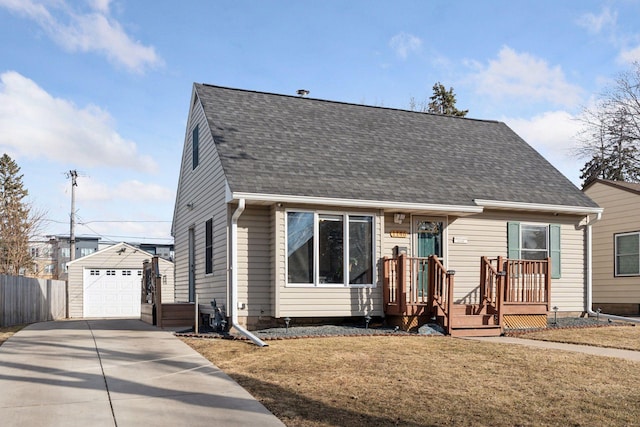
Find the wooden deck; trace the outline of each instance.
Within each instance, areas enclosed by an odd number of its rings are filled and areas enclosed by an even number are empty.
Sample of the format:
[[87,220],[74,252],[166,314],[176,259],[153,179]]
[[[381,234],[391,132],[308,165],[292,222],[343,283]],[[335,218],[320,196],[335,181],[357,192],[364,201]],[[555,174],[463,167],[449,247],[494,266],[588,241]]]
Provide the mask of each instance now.
[[399,322],[407,329],[430,320],[437,320],[449,335],[458,336],[488,336],[501,334],[505,324],[527,325],[538,326],[546,322],[546,316],[550,309],[549,305],[551,288],[550,259],[540,260],[519,260],[500,257],[492,259],[481,257],[480,262],[479,287],[479,299],[476,304],[456,304],[453,298],[455,271],[445,269],[437,257],[433,256],[426,258],[410,257],[403,254],[395,258],[383,258],[383,286],[385,315],[394,319],[403,319]]

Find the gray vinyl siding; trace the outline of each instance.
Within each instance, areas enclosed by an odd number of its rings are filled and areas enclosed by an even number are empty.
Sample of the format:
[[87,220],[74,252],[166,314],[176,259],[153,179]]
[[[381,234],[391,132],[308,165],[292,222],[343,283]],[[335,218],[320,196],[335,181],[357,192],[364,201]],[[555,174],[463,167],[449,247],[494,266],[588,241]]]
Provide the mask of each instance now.
[[640,231],[640,195],[635,193],[608,185],[596,182],[584,192],[604,209],[603,218],[592,226],[593,236],[593,301],[595,306],[599,303],[618,303],[623,304],[640,303],[640,276],[625,276],[615,277],[615,252],[614,235],[620,233]]
[[[584,251],[584,229],[577,226],[585,217],[547,214],[533,214],[513,212],[506,213],[496,211],[465,217],[449,217],[447,236],[448,251],[445,261],[447,268],[455,270],[455,302],[477,302],[479,288],[480,256],[492,258],[499,256],[507,257],[507,222],[516,221],[523,223],[556,224],[561,225],[561,279],[552,279],[551,306],[558,306],[559,311],[584,311],[585,298]],[[455,237],[466,238],[467,243],[452,243]]]
[[[90,255],[76,260],[68,265],[69,316],[73,318],[79,318],[83,317],[83,278],[84,270],[89,269],[123,269],[142,270],[144,261],[152,258],[153,256],[130,246],[126,246],[127,250],[120,255],[117,251],[123,246],[119,245],[118,244]],[[162,301],[163,303],[173,302],[173,263],[160,258],[160,269],[162,274],[166,276],[167,280],[162,289],[163,296]]]
[[276,271],[275,277],[276,281],[273,298],[276,303],[274,317],[334,317],[363,316],[368,314],[372,316],[383,316],[382,297],[382,283],[380,258],[382,253],[384,218],[381,213],[370,210],[361,210],[306,206],[299,209],[333,212],[360,213],[374,214],[374,233],[375,287],[358,287],[286,286],[286,237],[285,232],[286,210],[295,210],[296,206],[285,206],[274,209],[276,259],[274,267]]
[[[201,304],[209,304],[214,298],[219,305],[228,305],[227,284],[227,261],[228,211],[225,199],[225,178],[214,142],[200,102],[194,93],[194,101],[189,116],[185,137],[174,216],[173,230],[175,242],[175,302],[188,302],[189,259],[188,236],[189,227],[193,227],[195,231],[195,271],[196,293]],[[205,274],[205,222],[213,217],[213,274]],[[192,142],[193,128],[199,126],[199,164],[194,170],[192,160]],[[186,204],[194,205],[191,209]]]

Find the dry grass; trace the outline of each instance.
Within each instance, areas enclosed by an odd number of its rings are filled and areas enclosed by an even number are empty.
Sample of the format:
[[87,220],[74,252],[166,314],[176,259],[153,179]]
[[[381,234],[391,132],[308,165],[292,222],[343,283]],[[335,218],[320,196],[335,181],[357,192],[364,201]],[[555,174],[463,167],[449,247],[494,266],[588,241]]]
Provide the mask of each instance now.
[[640,327],[633,326],[626,326],[605,327],[591,328],[563,329],[555,330],[551,329],[523,334],[522,338],[577,344],[581,344],[640,351]]
[[640,381],[640,364],[627,361],[580,354],[441,337],[337,337],[329,338],[272,341],[267,349],[237,341],[185,339],[184,341],[201,353],[247,389],[288,426],[411,426],[444,425],[480,426],[565,426],[634,425],[640,417],[637,386]]
[[27,325],[18,325],[14,326],[6,327],[1,327],[0,330],[0,346],[3,343],[13,335],[20,330],[26,326]]

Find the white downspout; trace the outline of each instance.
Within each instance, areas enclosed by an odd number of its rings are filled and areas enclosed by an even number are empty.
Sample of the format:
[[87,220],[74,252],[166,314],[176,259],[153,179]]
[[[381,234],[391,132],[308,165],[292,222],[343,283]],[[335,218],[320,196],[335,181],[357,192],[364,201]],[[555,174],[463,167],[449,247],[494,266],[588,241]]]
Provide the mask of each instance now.
[[636,323],[640,323],[640,319],[636,319],[602,313],[597,313],[592,310],[592,284],[593,280],[592,267],[592,224],[600,220],[602,216],[602,212],[599,212],[594,219],[590,220],[586,225],[587,238],[587,284],[586,313],[590,316],[601,316],[608,319]]
[[237,230],[238,219],[242,214],[245,209],[245,199],[240,199],[238,206],[232,215],[231,230],[231,255],[232,259],[231,270],[231,310],[232,316],[231,318],[232,326],[238,330],[243,335],[249,339],[255,344],[261,347],[269,346],[264,342],[243,327],[239,325],[238,320],[238,259]]

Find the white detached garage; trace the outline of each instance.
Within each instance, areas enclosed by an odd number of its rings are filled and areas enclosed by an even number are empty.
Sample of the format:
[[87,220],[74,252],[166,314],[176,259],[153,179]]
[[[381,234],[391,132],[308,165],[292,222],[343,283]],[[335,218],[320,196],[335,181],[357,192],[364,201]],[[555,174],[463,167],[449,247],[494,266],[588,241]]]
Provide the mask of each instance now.
[[[69,316],[73,318],[85,317],[92,318],[127,317],[140,318],[142,269],[144,261],[152,258],[151,254],[125,243],[120,243],[68,263]],[[159,259],[160,272],[163,276],[162,295],[162,303],[168,303],[174,302],[174,292],[173,263],[163,259]]]

